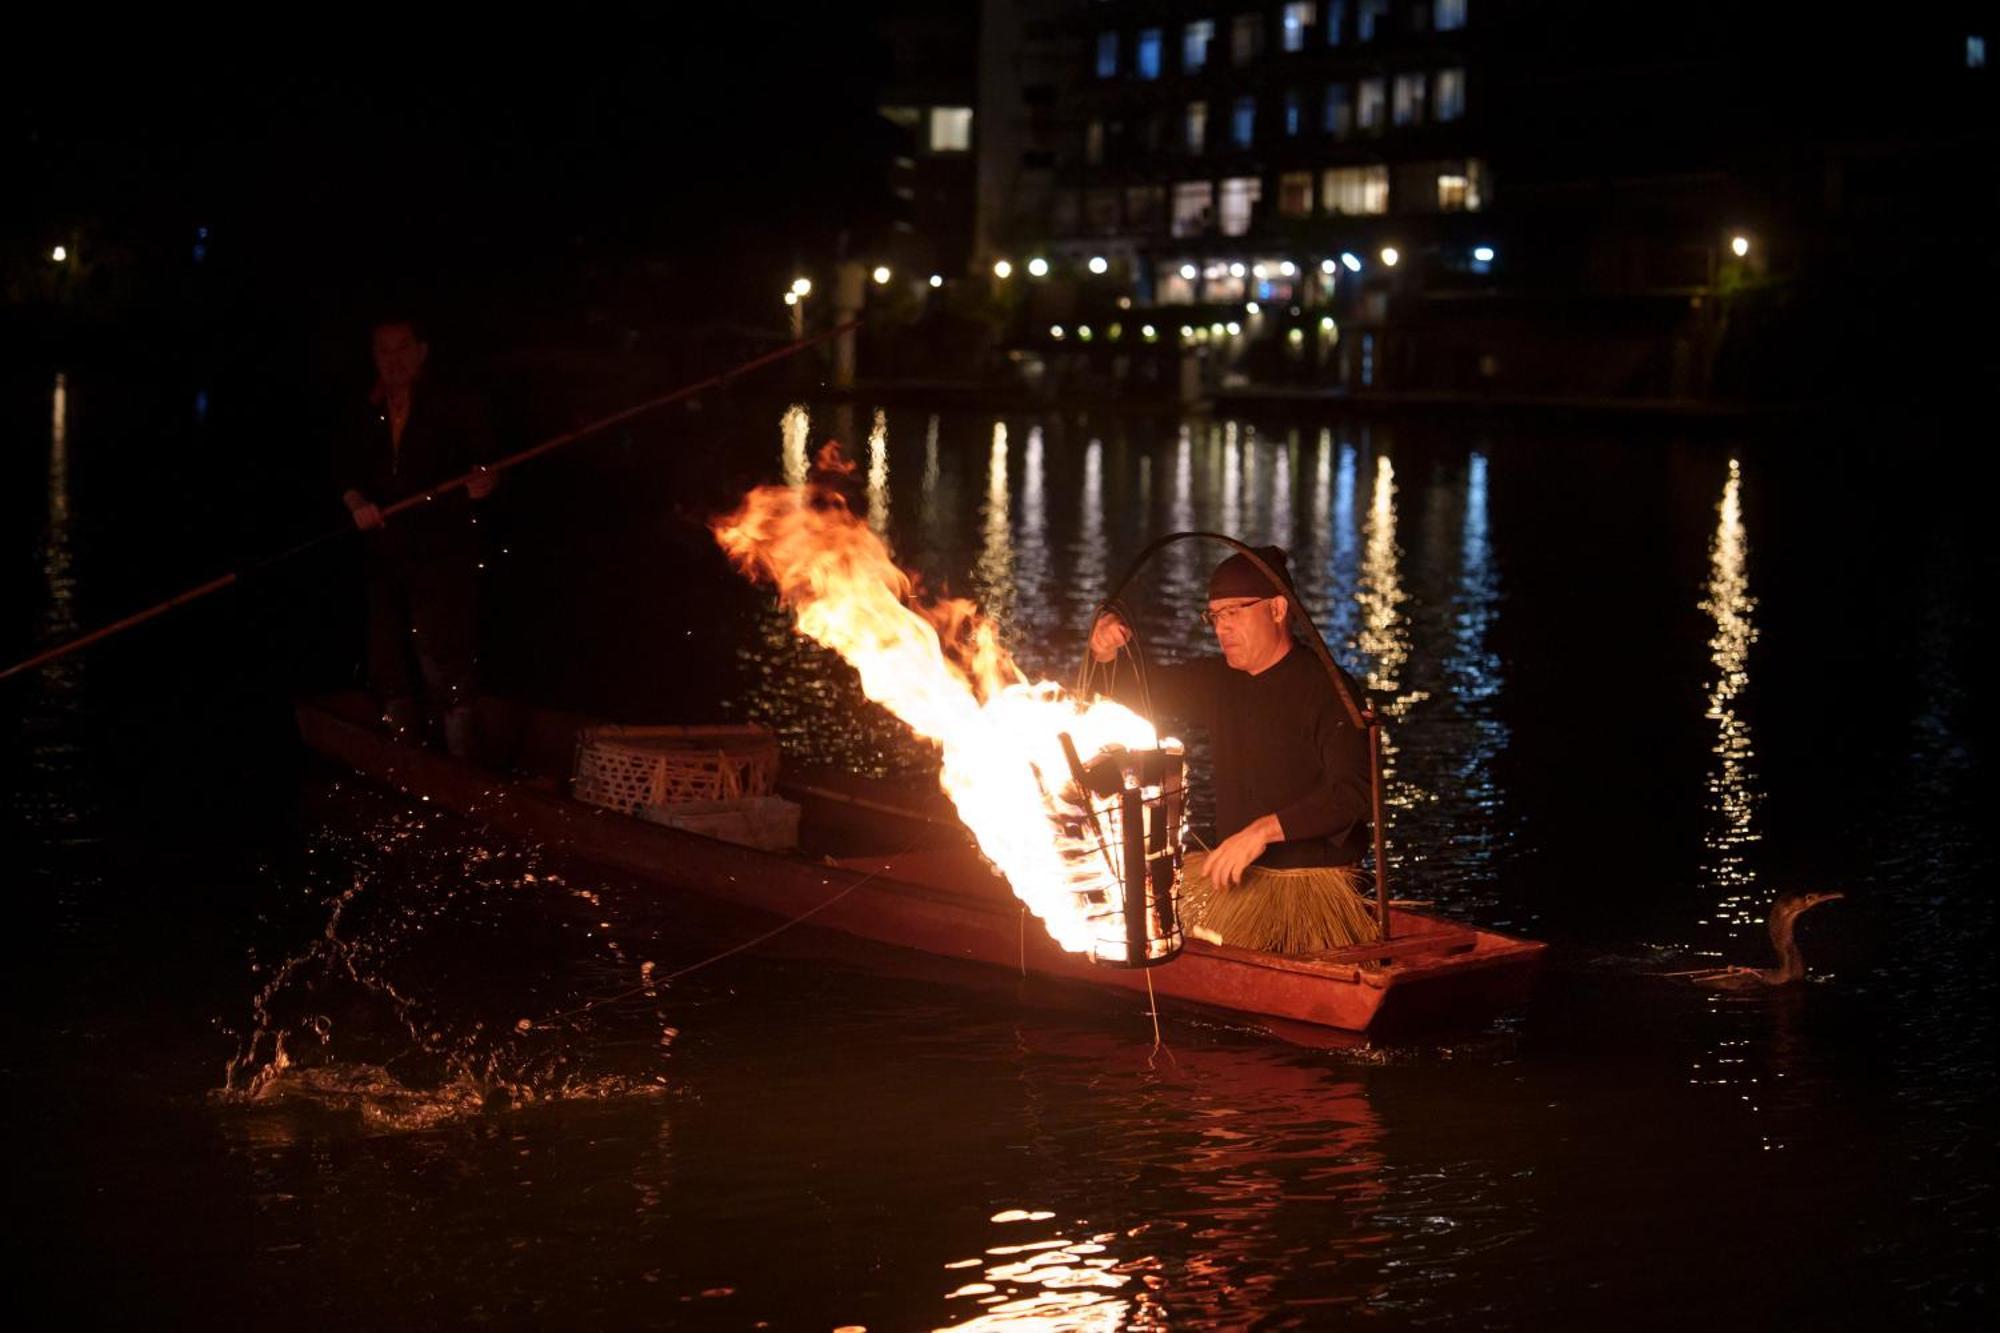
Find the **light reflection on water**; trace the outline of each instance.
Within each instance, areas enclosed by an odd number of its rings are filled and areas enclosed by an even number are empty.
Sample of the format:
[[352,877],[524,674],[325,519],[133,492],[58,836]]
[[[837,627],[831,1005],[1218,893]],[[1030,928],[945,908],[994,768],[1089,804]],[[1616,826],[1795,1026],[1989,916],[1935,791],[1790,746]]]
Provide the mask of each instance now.
[[1760,840],[1754,819],[1761,796],[1752,762],[1755,756],[1750,724],[1742,711],[1742,699],[1749,687],[1749,658],[1757,636],[1747,570],[1748,540],[1742,505],[1741,462],[1731,459],[1721,498],[1716,505],[1717,522],[1710,544],[1710,574],[1701,608],[1713,621],[1714,631],[1708,642],[1714,675],[1707,688],[1705,717],[1714,724],[1713,761],[1707,783],[1710,825],[1704,835],[1706,883],[1719,894],[1711,919],[1723,926],[1734,944],[1763,923],[1765,904],[1757,890],[1755,869],[1747,857],[1747,849]]
[[[291,974],[319,978],[278,1022],[332,1021],[333,1057],[272,1101],[203,1112],[188,1129],[113,1028],[62,1013],[60,1087],[91,1110],[51,1221],[78,1250],[136,1217],[161,1224],[118,1257],[156,1278],[168,1233],[231,1258],[223,1294],[300,1285],[329,1323],[527,1322],[547,1299],[594,1325],[701,1322],[684,1301],[716,1323],[806,1322],[832,1301],[882,1299],[870,1327],[1281,1324],[1617,1326],[1642,1299],[1678,1324],[1800,1301],[1806,1322],[1888,1312],[1874,1327],[1947,1324],[1982,1298],[1993,1194],[1972,1164],[1991,1140],[1992,986],[1981,943],[1992,936],[1991,841],[1980,818],[1972,638],[1981,608],[1961,547],[1929,532],[1911,549],[1883,550],[1884,669],[1896,703],[1854,723],[1883,722],[1884,825],[1855,837],[1855,880],[1878,895],[1870,932],[1818,916],[1825,935],[1880,933],[1879,956],[1822,987],[1715,1005],[1653,978],[1601,989],[1555,959],[1575,1006],[1539,1004],[1519,1058],[1329,1069],[1180,1017],[1167,1033],[1180,1070],[1147,1068],[1144,1014],[1097,1003],[1075,1024],[953,986],[910,986],[752,953],[689,987],[592,1015],[602,1025],[517,1054],[572,1057],[544,1088],[655,1075],[662,1017],[689,1027],[666,1069],[685,1088],[689,1060],[706,1059],[685,1096],[555,1100],[526,1114],[487,1114],[488,1084],[416,1133],[352,1133],[355,1115],[415,1127],[440,1110],[434,1062],[384,998],[344,976],[349,958],[424,1010],[447,1053],[483,1020],[482,1056],[514,1021],[629,988],[638,963],[632,902],[593,905],[472,854],[485,840],[458,836],[456,859],[318,845],[311,920],[259,955],[280,964],[326,923],[318,904],[365,862],[375,925],[343,917],[338,940]],[[1603,885],[1508,872],[1517,829],[1555,830],[1589,777],[1533,772],[1561,713],[1529,703],[1538,674],[1580,680],[1595,631],[1545,643],[1578,565],[1561,505],[1526,499],[1566,480],[1534,451],[1327,427],[1292,448],[1239,431],[1238,506],[1248,529],[1283,540],[1288,484],[1302,590],[1340,656],[1364,675],[1363,630],[1402,646],[1398,773],[1435,799],[1395,812],[1399,846],[1426,851],[1408,886],[1497,925],[1539,906],[1559,955]],[[1226,442],[1220,425],[1073,427],[1013,419],[997,471],[991,421],[894,416],[882,433],[884,528],[915,563],[963,582],[991,543],[1014,553],[1005,580],[1026,657],[1073,662],[1080,600],[1159,531],[1214,525]],[[1683,634],[1631,706],[1665,714],[1692,757],[1603,755],[1606,774],[1641,781],[1665,768],[1702,817],[1659,873],[1709,895],[1718,924],[1757,883],[1762,793],[1838,798],[1855,761],[1831,755],[1823,788],[1785,768],[1784,692],[1802,683],[1795,661],[1752,644],[1799,631],[1788,581],[1761,574],[1768,621],[1751,595],[1746,508],[1778,465],[1766,457],[1668,515],[1674,531],[1707,540],[1708,571],[1679,575],[1646,614],[1686,618],[1703,577],[1701,634]],[[748,618],[741,646],[751,696],[790,719],[787,746],[889,770],[908,763],[908,746],[776,612]],[[232,900],[201,868],[121,891],[171,905],[89,945],[120,965],[265,911],[301,883],[279,873]],[[167,987],[146,1000],[162,1052],[211,1081],[223,1058],[207,1021],[239,1021],[266,977],[229,974],[227,1008]],[[1170,547],[1133,592],[1165,648],[1202,647],[1192,615],[1217,550]],[[33,427],[49,421],[49,535],[76,542],[70,471],[97,455],[72,395],[37,381]],[[769,476],[808,476],[810,422],[759,406],[755,448]],[[1605,557],[1643,576],[1655,551],[1637,539]],[[25,449],[27,518],[41,510],[41,455]],[[1040,607],[1025,593],[1035,539],[1048,589]],[[348,811],[326,821],[390,835],[396,827]],[[1386,585],[1403,595],[1384,618],[1362,602]],[[1763,946],[1753,921],[1735,925],[1744,960]],[[59,598],[39,549],[28,586]],[[1829,1283],[1826,1253],[1868,1257]],[[234,1211],[252,1221],[246,1245],[215,1220]],[[177,832],[197,851],[237,829]],[[1599,501],[1653,515],[1653,493]],[[1611,932],[1643,916],[1630,906],[1606,909]],[[132,1103],[97,1119],[112,1084]],[[1593,1320],[1564,1305],[1591,1291]]]
[[868,521],[870,529],[880,535],[887,532],[890,510],[889,471],[886,413],[881,409],[876,409],[868,443],[869,454],[866,483],[867,487]]

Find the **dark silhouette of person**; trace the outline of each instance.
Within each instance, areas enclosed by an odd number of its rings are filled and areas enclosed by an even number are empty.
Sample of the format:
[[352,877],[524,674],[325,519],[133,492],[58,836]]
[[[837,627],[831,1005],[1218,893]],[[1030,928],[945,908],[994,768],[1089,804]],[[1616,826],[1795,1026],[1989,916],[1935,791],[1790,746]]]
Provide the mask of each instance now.
[[[478,748],[476,682],[479,545],[476,509],[498,480],[480,465],[491,453],[491,434],[483,407],[474,397],[437,385],[425,373],[430,348],[414,320],[398,317],[379,320],[371,329],[371,349],[377,376],[362,413],[341,438],[335,465],[344,503],[364,536],[364,566],[367,594],[367,674],[387,728],[400,737],[419,739],[437,731],[450,754],[475,758]],[[465,487],[385,518],[384,509],[470,471],[475,475]]]

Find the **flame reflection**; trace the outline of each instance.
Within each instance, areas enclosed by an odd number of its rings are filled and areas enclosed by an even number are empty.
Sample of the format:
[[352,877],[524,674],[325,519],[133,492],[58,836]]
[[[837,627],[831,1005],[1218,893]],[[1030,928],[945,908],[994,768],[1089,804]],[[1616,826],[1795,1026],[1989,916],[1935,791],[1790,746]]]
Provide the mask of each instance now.
[[[1006,1228],[977,1256],[944,1263],[947,1302],[975,1301],[985,1308],[946,1328],[1009,1329],[1243,1327],[1325,1315],[1324,1295],[1293,1303],[1279,1286],[1269,1258],[1276,1253],[1333,1273],[1343,1292],[1334,1302],[1363,1308],[1383,1291],[1382,1264],[1394,1241],[1383,1233],[1382,1210],[1391,1203],[1380,1127],[1363,1085],[1324,1065],[1289,1052],[1199,1047],[1178,1052],[1172,1065],[1156,1071],[1144,1065],[1144,1052],[1093,1033],[1065,1031],[1059,1063],[1030,1058],[1020,1066],[1036,1103],[1039,1077],[1088,1068],[1092,1086],[1121,1085],[1124,1114],[1080,1137],[1060,1123],[1038,1126],[1026,1146],[1056,1185],[1038,1207],[1000,1212],[991,1221]],[[1102,1201],[1111,1181],[1154,1180],[1155,1211],[1144,1217],[1096,1217],[1061,1226],[1054,1218],[1080,1219],[1066,1193]],[[1412,1194],[1394,1205],[1422,1209],[1433,1224],[1451,1205]],[[1011,1234],[1022,1222],[1049,1220],[1050,1227],[1026,1237]]]

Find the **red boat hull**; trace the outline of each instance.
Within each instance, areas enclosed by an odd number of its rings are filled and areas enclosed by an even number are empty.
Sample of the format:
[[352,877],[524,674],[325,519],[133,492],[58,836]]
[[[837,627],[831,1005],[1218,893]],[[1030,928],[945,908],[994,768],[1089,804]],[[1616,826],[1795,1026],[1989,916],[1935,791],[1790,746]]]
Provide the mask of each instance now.
[[[558,784],[509,779],[461,760],[394,743],[369,724],[357,702],[345,698],[300,703],[298,722],[307,745],[334,761],[505,833],[537,840],[633,876],[866,939],[944,957],[1144,993],[1150,980],[1157,995],[1269,1020],[1285,1036],[1318,1030],[1375,1035],[1433,1025],[1472,1023],[1526,1000],[1542,945],[1412,912],[1392,912],[1391,941],[1303,959],[1191,941],[1174,961],[1143,971],[1106,966],[1060,950],[944,815],[903,810],[828,786],[805,785],[788,789],[803,805],[802,829],[830,829],[833,840],[892,847],[931,844],[920,851],[837,855],[816,860],[763,852],[614,813],[561,796]],[[526,744],[552,761],[562,754],[578,720],[538,714],[526,727]]]

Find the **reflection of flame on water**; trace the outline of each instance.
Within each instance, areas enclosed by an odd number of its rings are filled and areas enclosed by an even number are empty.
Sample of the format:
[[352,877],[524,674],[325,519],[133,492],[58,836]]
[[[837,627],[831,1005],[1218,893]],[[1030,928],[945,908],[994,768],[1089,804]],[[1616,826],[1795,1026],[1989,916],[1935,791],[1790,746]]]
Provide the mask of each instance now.
[[[964,600],[948,599],[913,608],[913,586],[882,541],[829,490],[770,486],[753,491],[736,512],[716,523],[716,539],[745,572],[771,580],[801,634],[839,653],[857,671],[862,690],[942,750],[941,782],[984,853],[1065,950],[1107,958],[1124,958],[1122,879],[1086,822],[1061,743],[1066,732],[1086,761],[1113,745],[1140,752],[1160,746],[1154,727],[1128,709],[1105,700],[1082,706],[1054,682],[1029,683],[1000,641],[997,625]],[[1005,434],[996,422],[990,504],[1005,503]],[[1115,848],[1122,834],[1114,811],[1100,816],[1105,840]]]
[[[1108,1247],[1122,1238],[1113,1231],[1074,1241],[1061,1237],[988,1247],[985,1253],[999,1262],[984,1265],[983,1280],[964,1283],[946,1295],[947,1300],[970,1299],[987,1308],[979,1316],[944,1326],[952,1330],[993,1329],[1109,1330],[1127,1327],[1133,1305],[1115,1293],[1132,1283],[1133,1276],[1117,1271],[1122,1265]],[[1009,1209],[990,1219],[997,1224],[1050,1220],[1051,1212]],[[982,1267],[982,1260],[965,1260],[949,1267]]]

